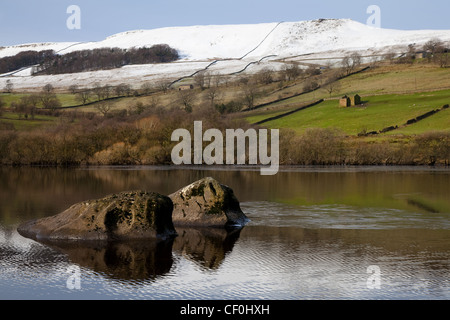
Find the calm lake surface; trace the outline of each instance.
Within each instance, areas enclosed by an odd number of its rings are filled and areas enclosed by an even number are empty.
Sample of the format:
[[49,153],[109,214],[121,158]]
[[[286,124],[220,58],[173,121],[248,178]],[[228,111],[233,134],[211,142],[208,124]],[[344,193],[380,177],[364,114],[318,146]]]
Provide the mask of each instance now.
[[[267,299],[276,300],[321,299],[450,299],[450,169],[437,169],[400,167],[322,168],[285,168],[275,176],[262,177],[258,169],[232,168],[107,167],[83,169],[23,168],[0,168],[0,299],[234,299]],[[160,243],[124,242],[105,245],[87,244],[43,244],[24,238],[15,230],[21,222],[57,214],[80,201],[99,198],[115,192],[143,189],[168,195],[197,180],[209,176],[232,188],[251,222],[241,230],[228,233],[219,229],[177,229],[179,236],[172,241]]]

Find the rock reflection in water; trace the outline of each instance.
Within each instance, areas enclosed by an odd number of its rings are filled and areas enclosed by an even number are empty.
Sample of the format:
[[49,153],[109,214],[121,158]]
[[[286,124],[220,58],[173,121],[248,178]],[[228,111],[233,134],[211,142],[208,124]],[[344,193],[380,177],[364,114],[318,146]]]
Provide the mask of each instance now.
[[173,264],[172,249],[173,240],[166,241],[123,241],[111,242],[103,241],[99,242],[89,241],[72,242],[68,241],[46,242],[45,244],[62,253],[67,255],[69,260],[73,263],[85,268],[91,269],[95,272],[100,273],[113,279],[124,280],[153,280],[169,272]]
[[240,230],[228,231],[224,229],[208,228],[181,228],[177,229],[179,235],[177,238],[165,241],[146,240],[142,241],[125,241],[103,242],[86,241],[72,242],[68,241],[48,242],[42,243],[66,255],[71,262],[115,280],[138,281],[155,280],[169,272],[174,264],[173,251],[177,252],[192,260],[201,266],[208,269],[217,269],[231,250],[239,237]]
[[187,258],[194,261],[202,267],[208,269],[216,269],[222,264],[228,253],[230,253],[239,237],[242,229],[228,230],[217,228],[183,228],[177,227],[178,236],[174,241],[174,251],[178,252]]

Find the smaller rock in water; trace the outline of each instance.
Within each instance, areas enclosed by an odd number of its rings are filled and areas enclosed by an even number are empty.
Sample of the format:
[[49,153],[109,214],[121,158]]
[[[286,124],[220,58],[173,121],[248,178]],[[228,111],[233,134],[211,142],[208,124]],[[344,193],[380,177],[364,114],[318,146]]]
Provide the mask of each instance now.
[[102,199],[87,201],[74,205],[60,214],[55,216],[29,222],[19,226],[18,231],[22,236],[38,240],[121,240],[144,239],[167,239],[177,235],[171,219],[173,205],[170,198],[153,192],[136,191],[134,192],[125,192],[108,196]]
[[222,227],[229,228],[243,227],[249,220],[242,211],[238,200],[234,194],[233,190],[227,186],[221,184],[213,178],[208,177],[193,183],[168,196],[172,199],[174,207],[172,218],[174,225],[185,226]]

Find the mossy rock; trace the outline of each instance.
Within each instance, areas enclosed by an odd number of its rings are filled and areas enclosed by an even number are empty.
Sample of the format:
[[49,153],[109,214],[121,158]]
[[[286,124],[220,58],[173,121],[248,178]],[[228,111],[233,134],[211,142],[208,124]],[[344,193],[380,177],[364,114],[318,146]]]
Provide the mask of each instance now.
[[231,188],[221,184],[213,178],[208,177],[193,183],[168,196],[173,200],[174,208],[172,219],[175,226],[195,226],[218,227],[243,227],[249,220],[242,211],[239,202]]
[[176,235],[171,217],[173,208],[171,198],[152,192],[134,191],[111,195],[101,199],[82,202],[74,205],[65,211],[58,215],[25,223],[18,228],[18,232],[26,237],[38,240],[120,240],[143,239],[166,239]]

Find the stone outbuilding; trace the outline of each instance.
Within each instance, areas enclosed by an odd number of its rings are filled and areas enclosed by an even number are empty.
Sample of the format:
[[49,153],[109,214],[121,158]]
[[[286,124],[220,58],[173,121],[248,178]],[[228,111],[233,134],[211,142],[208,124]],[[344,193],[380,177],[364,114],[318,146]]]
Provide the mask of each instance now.
[[342,97],[339,101],[340,108],[341,107],[350,107],[351,105],[351,101],[349,97],[346,96]]
[[350,97],[351,102],[351,106],[356,106],[361,104],[361,98],[358,94],[354,95],[356,96]]
[[357,94],[355,95],[350,97],[346,96],[342,97],[339,101],[340,108],[341,107],[345,107],[356,106],[361,104],[361,97]]
[[189,90],[193,90],[194,89],[194,85],[190,84],[192,85],[183,85],[179,86],[178,90],[181,91]]

